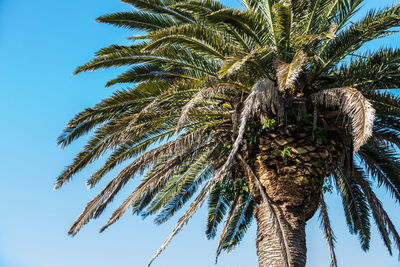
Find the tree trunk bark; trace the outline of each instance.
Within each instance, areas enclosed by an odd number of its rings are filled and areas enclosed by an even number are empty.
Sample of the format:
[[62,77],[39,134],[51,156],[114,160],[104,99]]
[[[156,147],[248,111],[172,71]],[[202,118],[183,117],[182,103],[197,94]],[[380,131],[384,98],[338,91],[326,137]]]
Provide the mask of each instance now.
[[256,243],[259,267],[304,267],[306,264],[306,248],[305,223],[304,219],[293,217],[293,214],[287,214],[278,206],[273,205],[273,207],[275,214],[269,209],[266,203],[261,203],[255,210],[255,217],[257,221],[257,236]]

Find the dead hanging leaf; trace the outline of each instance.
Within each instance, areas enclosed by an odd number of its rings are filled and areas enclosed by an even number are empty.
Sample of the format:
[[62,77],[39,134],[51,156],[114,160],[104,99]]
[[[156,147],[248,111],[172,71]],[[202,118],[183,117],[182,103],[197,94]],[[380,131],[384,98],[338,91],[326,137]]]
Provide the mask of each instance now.
[[324,105],[328,107],[338,107],[342,113],[346,115],[351,119],[351,123],[350,127],[352,132],[354,148],[354,152],[357,152],[361,146],[365,144],[370,136],[372,135],[375,116],[375,110],[370,102],[355,88],[345,87],[347,88],[334,88],[323,90],[313,95],[313,100],[318,104]]

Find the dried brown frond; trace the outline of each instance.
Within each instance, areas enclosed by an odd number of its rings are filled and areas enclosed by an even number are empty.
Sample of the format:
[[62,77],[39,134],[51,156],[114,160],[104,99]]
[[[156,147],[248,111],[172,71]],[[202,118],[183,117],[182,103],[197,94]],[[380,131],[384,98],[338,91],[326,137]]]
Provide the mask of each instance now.
[[372,105],[357,89],[348,87],[344,88],[338,88],[326,89],[312,95],[313,99],[317,104],[324,105],[328,107],[337,107],[346,115],[351,119],[351,129],[353,138],[354,150],[355,154],[359,149],[359,148],[367,142],[368,138],[372,135],[375,116],[375,110]]

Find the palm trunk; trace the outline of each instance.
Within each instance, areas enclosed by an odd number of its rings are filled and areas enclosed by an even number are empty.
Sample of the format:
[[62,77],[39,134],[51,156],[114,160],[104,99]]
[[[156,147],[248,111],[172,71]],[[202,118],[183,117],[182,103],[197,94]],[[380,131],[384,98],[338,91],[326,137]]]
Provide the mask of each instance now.
[[[294,218],[289,216],[285,216],[284,212],[277,206],[273,207],[275,211],[274,215],[264,202],[255,209],[255,217],[257,221],[257,237],[256,242],[259,267],[304,267],[306,263],[306,250],[305,227],[305,221],[298,218]],[[277,218],[279,222],[276,221]]]
[[250,190],[253,200],[259,204],[254,213],[258,225],[256,242],[259,267],[304,267],[306,263],[306,242],[305,229],[306,221],[312,217],[318,208],[325,177],[329,175],[342,157],[343,145],[344,140],[338,140],[336,130],[330,131],[299,123],[284,125],[277,129],[271,129],[265,136],[260,136],[257,144],[244,143],[241,151],[243,156],[244,162],[248,162],[254,173],[248,176]]

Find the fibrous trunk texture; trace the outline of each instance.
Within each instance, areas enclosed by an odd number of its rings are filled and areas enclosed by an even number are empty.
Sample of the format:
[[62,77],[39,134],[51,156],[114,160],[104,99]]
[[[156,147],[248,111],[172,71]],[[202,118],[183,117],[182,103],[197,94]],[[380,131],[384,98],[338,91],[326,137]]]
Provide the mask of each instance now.
[[[256,243],[259,267],[304,267],[306,263],[306,248],[305,225],[305,221],[298,218],[296,219],[292,218],[288,221],[278,206],[272,205],[275,213],[274,215],[266,205],[266,203],[258,205],[255,211],[255,217],[257,221],[257,236]],[[276,216],[279,220],[279,230],[277,228],[274,216]],[[277,234],[277,230],[281,232]]]
[[[272,203],[281,206],[285,212],[292,213],[306,221],[312,217],[319,205],[320,196],[323,186],[324,178],[330,174],[342,155],[343,140],[335,140],[330,136],[326,137],[322,140],[316,138],[317,133],[313,132],[312,127],[287,126],[285,130],[278,130],[264,137],[260,137],[257,145],[253,149],[245,147],[242,151],[247,162],[251,162],[253,168],[265,191]],[[254,187],[254,183],[250,182],[250,187],[254,200],[259,203],[261,202],[261,197],[258,189]]]
[[[294,125],[287,125],[282,129],[278,129],[266,136],[260,137],[256,145],[245,147],[242,152],[247,161],[251,163],[261,187],[250,180],[250,189],[253,199],[259,204],[255,211],[255,217],[258,223],[257,238],[257,251],[259,259],[259,266],[280,267],[304,267],[306,262],[306,252],[305,229],[306,221],[312,217],[318,208],[324,182],[324,178],[330,174],[342,155],[344,143],[331,132],[325,136],[317,138],[318,133],[310,126],[302,127]],[[268,199],[267,204],[261,193],[261,188]]]

